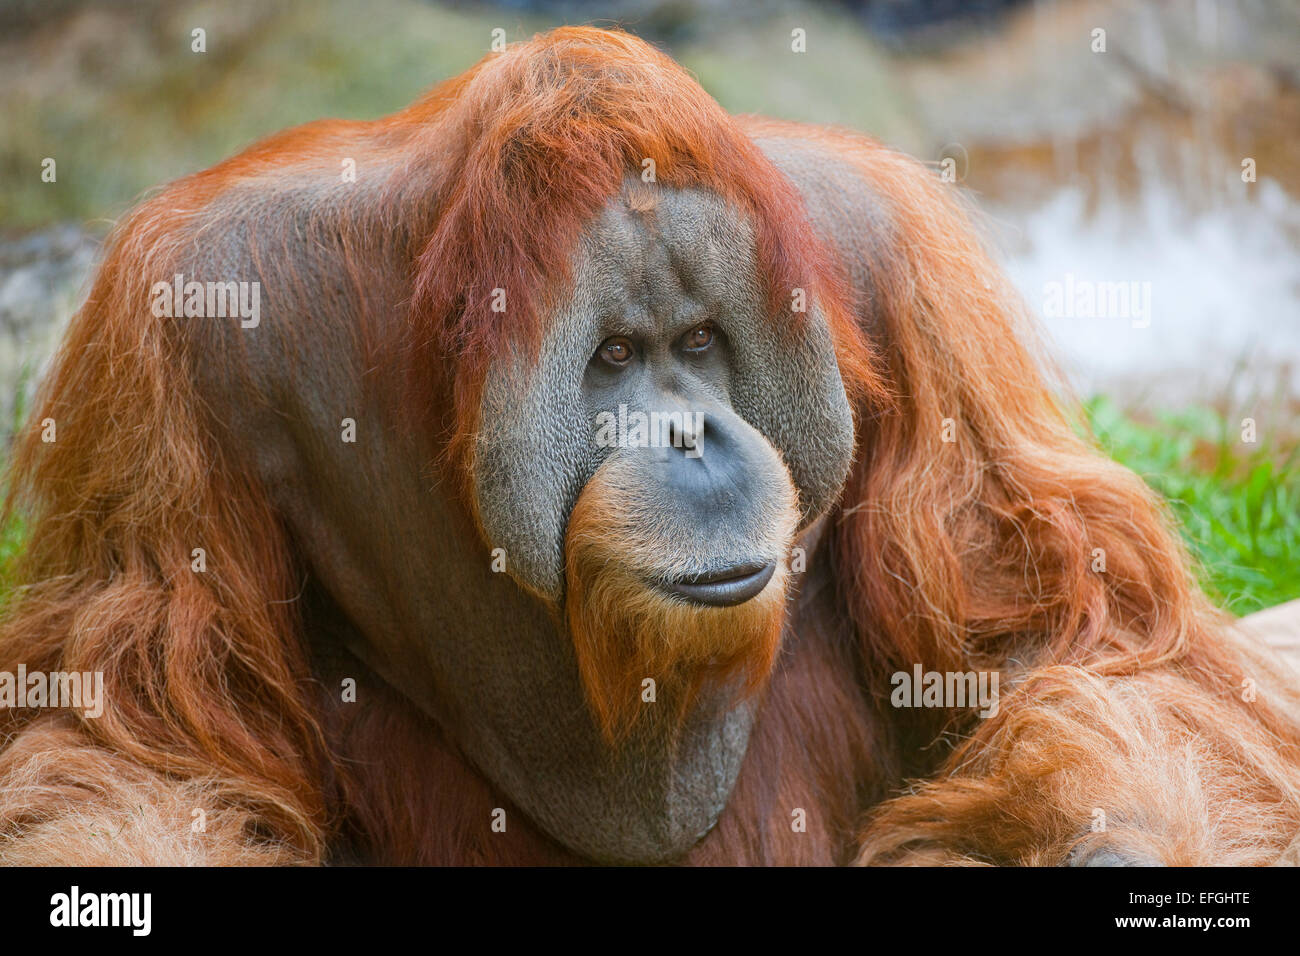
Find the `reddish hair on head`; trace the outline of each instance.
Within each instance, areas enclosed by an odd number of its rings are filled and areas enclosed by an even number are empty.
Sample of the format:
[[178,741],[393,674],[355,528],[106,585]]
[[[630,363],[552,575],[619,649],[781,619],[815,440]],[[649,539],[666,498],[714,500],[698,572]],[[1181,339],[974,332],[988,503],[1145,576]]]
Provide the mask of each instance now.
[[[729,115],[680,66],[645,41],[619,31],[574,27],[558,29],[511,46],[435,89],[408,110],[406,118],[430,125],[421,136],[451,160],[451,186],[439,200],[436,227],[419,257],[407,346],[420,410],[440,405],[430,373],[456,357],[454,389],[455,425],[451,459],[464,468],[469,464],[467,441],[476,429],[480,391],[487,367],[512,342],[540,343],[547,312],[563,291],[581,231],[621,189],[625,179],[652,161],[657,185],[712,190],[751,217],[771,314],[795,317],[788,304],[793,288],[806,289],[827,314],[848,358],[844,373],[850,392],[883,391],[870,367],[868,349],[846,311],[840,270],[811,227],[798,192]],[[496,289],[504,290],[506,310],[492,311]]]

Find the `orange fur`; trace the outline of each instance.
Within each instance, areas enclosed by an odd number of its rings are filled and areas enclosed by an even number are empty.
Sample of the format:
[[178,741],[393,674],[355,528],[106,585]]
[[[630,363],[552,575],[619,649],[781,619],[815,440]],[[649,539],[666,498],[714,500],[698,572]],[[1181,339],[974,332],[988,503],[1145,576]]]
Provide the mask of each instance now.
[[[1075,433],[1043,377],[1024,307],[983,248],[964,205],[938,178],[921,173],[914,162],[860,137],[828,131],[813,135],[860,169],[865,184],[888,202],[896,236],[876,245],[874,312],[899,405],[863,430],[859,460],[845,489],[843,514],[832,530],[845,605],[864,640],[874,682],[916,663],[938,671],[1000,670],[1005,698],[998,718],[981,722],[970,712],[920,711],[898,719],[921,742],[952,736],[960,742],[943,760],[913,761],[913,773],[935,778],[877,809],[867,830],[862,861],[983,859],[1003,863],[1060,863],[1089,829],[1095,807],[1114,821],[1139,821],[1166,862],[1266,861],[1300,830],[1300,700],[1294,675],[1278,660],[1233,638],[1192,579],[1186,555],[1155,495],[1132,473],[1104,457]],[[956,442],[943,441],[943,419],[954,421]],[[1259,690],[1251,700],[1243,688],[1248,677]],[[751,131],[780,130],[780,124],[758,124]]]
[[[304,690],[309,674],[289,599],[295,592],[287,546],[259,490],[222,462],[205,438],[197,399],[174,371],[182,362],[159,323],[140,322],[155,248],[139,225],[154,212],[146,207],[120,232],[64,345],[34,421],[15,447],[13,495],[27,506],[29,543],[16,571],[24,586],[10,597],[0,637],[0,670],[103,672],[105,713],[94,721],[71,713],[57,727],[20,709],[0,709],[0,733],[18,739],[0,751],[0,837],[21,832],[29,825],[8,810],[68,789],[41,782],[26,758],[29,750],[77,744],[99,748],[105,780],[89,769],[79,785],[82,796],[114,789],[115,769],[128,764],[174,780],[208,780],[206,811],[244,815],[269,844],[289,845],[308,858],[320,852],[328,820],[317,780],[328,757]],[[191,551],[205,547],[213,573],[191,573]],[[58,421],[58,442],[42,443],[39,422],[48,416]],[[70,750],[64,776],[75,777],[76,760]]]
[[[629,682],[658,671],[728,674],[753,691],[771,672],[744,767],[728,809],[686,862],[842,862],[856,851],[855,818],[871,810],[861,841],[861,862],[1054,863],[1101,844],[1171,862],[1264,862],[1278,857],[1300,828],[1300,705],[1293,677],[1254,645],[1233,637],[1193,584],[1186,558],[1150,490],[1075,434],[1040,373],[1021,311],[950,189],[913,162],[852,134],[728,117],[682,70],[641,42],[620,33],[566,28],[514,46],[375,124],[324,122],[276,136],[150,200],[120,225],[14,455],[11,504],[28,514],[30,542],[0,629],[0,669],[103,671],[108,685],[103,719],[0,711],[0,861],[318,862],[352,849],[359,859],[432,863],[573,861],[525,823],[494,844],[467,831],[501,800],[427,718],[381,684],[369,709],[350,722],[315,692],[295,603],[301,563],[261,488],[212,439],[216,426],[169,326],[149,316],[146,277],[168,277],[206,203],[234,184],[274,190],[285,159],[329,169],[342,145],[365,139],[375,165],[401,168],[401,190],[364,222],[344,203],[317,222],[348,252],[348,281],[365,284],[365,256],[382,232],[413,264],[407,341],[375,344],[359,326],[357,352],[386,348],[411,373],[413,417],[433,416],[463,480],[484,372],[501,350],[536,337],[559,295],[579,229],[651,157],[662,185],[712,188],[753,218],[774,305],[789,287],[810,288],[829,317],[861,437],[857,463],[815,555],[819,585],[791,604],[778,651],[779,580],[753,608],[718,613],[718,627],[594,572],[604,548],[637,549],[630,529],[600,540],[619,499],[588,490],[568,533],[573,629],[591,702],[612,730],[625,725]],[[797,193],[752,143],[760,134],[814,140],[858,169],[891,223],[864,263],[837,262],[807,221]],[[892,711],[884,704],[889,674],[917,663],[936,670],[998,669],[1004,676],[1000,714],[982,722],[972,712]],[[269,243],[256,251],[261,268],[280,282],[310,283]],[[871,275],[872,295],[849,300],[850,265]],[[490,289],[506,282],[511,325],[489,310]],[[193,808],[209,812],[208,839],[190,838]],[[791,807],[809,810],[808,833],[790,830]],[[190,573],[191,550],[207,549],[209,573]],[[39,421],[56,418],[60,440],[42,443]],[[1112,824],[1103,834],[1090,829],[1098,808]],[[607,641],[619,628],[634,639],[621,648]],[[944,419],[953,420],[956,442],[940,439]]]

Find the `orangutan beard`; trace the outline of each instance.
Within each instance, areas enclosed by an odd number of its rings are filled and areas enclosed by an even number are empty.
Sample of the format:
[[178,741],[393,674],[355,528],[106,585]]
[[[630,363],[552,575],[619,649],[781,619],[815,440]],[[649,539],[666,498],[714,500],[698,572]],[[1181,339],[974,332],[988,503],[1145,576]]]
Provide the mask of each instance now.
[[[723,706],[751,697],[764,686],[772,670],[784,627],[789,570],[787,561],[798,520],[794,487],[783,467],[784,491],[763,515],[764,531],[760,557],[775,562],[775,571],[760,594],[730,608],[691,604],[655,587],[653,582],[698,572],[699,555],[680,555],[668,542],[680,542],[682,535],[646,509],[632,471],[609,462],[587,483],[571,515],[566,538],[566,617],[585,693],[597,723],[610,743],[624,739],[650,707],[667,708],[666,717],[679,723],[700,693],[724,694]],[[712,541],[710,551],[726,554],[728,541]]]

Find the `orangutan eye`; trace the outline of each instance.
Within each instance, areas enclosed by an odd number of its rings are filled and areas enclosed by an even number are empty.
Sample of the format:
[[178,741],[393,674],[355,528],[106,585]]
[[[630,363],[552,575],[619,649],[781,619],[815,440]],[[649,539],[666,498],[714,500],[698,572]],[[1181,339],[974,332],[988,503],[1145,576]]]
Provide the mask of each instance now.
[[692,351],[701,351],[708,348],[714,340],[714,333],[712,325],[708,323],[704,323],[688,332],[683,341],[683,348]]
[[625,337],[611,337],[603,342],[598,350],[598,356],[607,363],[616,366],[623,366],[633,357],[633,344]]

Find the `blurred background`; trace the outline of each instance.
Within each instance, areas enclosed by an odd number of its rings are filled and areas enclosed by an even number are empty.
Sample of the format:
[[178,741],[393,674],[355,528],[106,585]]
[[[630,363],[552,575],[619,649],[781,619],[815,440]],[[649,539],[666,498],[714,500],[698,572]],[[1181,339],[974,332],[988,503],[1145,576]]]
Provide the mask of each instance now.
[[[1008,271],[1042,321],[1046,344],[1082,405],[1080,425],[1169,499],[1210,591],[1239,614],[1300,597],[1300,7],[1291,0],[836,0],[597,0],[442,3],[431,0],[0,0],[0,419],[12,429],[80,297],[110,224],[152,187],[213,164],[271,131],[320,117],[370,118],[401,108],[425,89],[485,56],[498,29],[511,41],[562,23],[616,24],[662,46],[729,110],[850,126],[916,156],[972,192]],[[21,546],[21,521],[13,521],[0,554]],[[1104,290],[1122,288],[1132,299],[1105,305]],[[205,53],[192,51],[194,29],[204,30]],[[43,162],[53,158],[57,179],[43,182]],[[1080,294],[1104,292],[1090,307]]]

